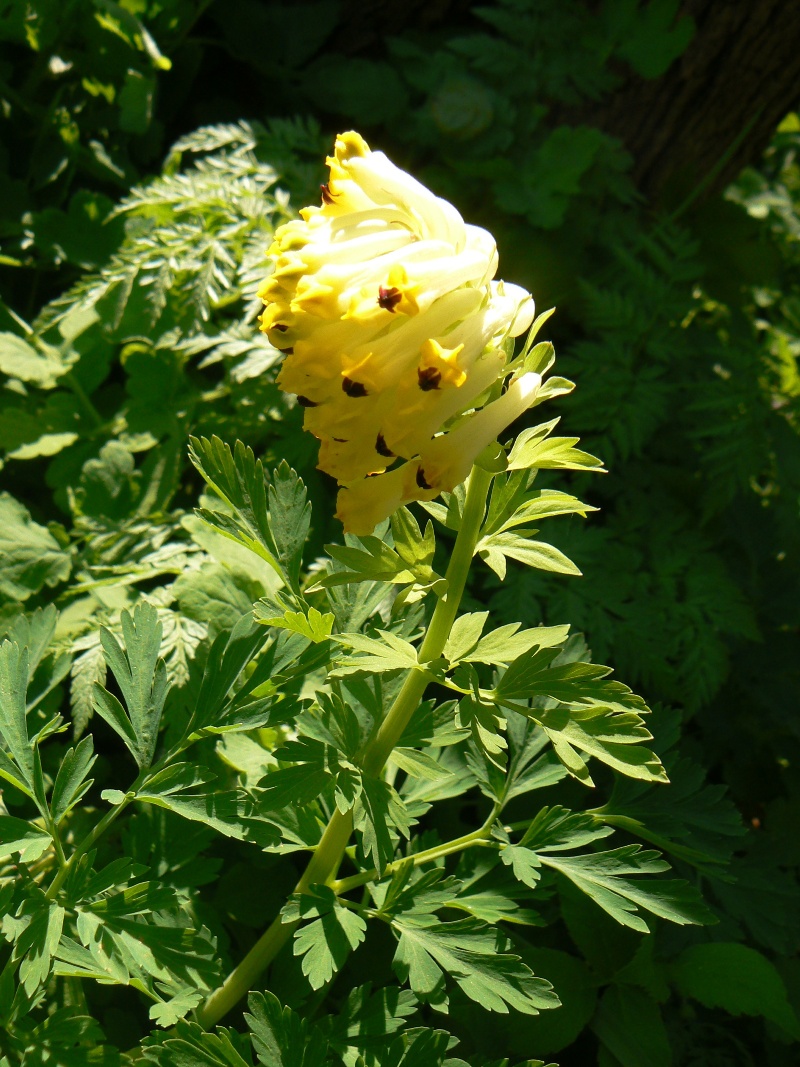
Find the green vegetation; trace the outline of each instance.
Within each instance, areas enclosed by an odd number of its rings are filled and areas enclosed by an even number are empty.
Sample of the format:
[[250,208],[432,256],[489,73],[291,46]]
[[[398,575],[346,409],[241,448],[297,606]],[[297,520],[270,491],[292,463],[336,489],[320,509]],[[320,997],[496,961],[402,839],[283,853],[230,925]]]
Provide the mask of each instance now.
[[[610,1067],[791,1066],[800,1032],[797,655],[799,586],[800,120],[790,113],[765,155],[719,197],[685,189],[655,208],[638,196],[623,146],[585,119],[564,119],[612,92],[624,70],[658,80],[689,44],[693,28],[672,2],[583,4],[497,0],[446,26],[401,31],[368,57],[346,53],[346,11],[329,2],[286,6],[247,0],[14,0],[0,5],[0,383],[0,701],[1,1067],[100,1064],[422,1067],[530,1063]],[[422,656],[421,639],[465,513],[463,491],[344,547],[329,481],[315,471],[315,443],[274,381],[279,357],[255,324],[272,229],[316,197],[333,133],[352,126],[498,238],[502,276],[530,287],[559,351],[559,369],[579,386],[542,416],[562,421],[527,470],[498,475],[456,626]],[[430,685],[382,776],[369,755],[375,724],[395,707],[406,677]],[[219,1021],[213,992],[268,928],[273,930],[248,1007]],[[316,852],[335,862],[292,894],[329,821],[349,831],[353,836]],[[553,552],[534,552],[506,535],[534,516]],[[576,436],[609,470],[600,476],[569,445]],[[606,662],[646,699],[609,677]]]

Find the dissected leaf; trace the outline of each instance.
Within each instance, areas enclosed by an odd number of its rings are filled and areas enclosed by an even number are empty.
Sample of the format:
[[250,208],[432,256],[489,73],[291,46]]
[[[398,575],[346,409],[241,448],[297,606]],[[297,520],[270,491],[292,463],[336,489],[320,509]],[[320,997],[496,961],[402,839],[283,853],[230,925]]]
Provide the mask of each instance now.
[[140,602],[132,614],[124,610],[121,617],[122,631],[125,643],[124,650],[111,632],[104,627],[101,631],[101,641],[106,661],[113,674],[126,701],[127,713],[115,696],[98,683],[94,685],[95,708],[124,740],[140,768],[149,766],[153,758],[158,738],[158,729],[168,690],[166,667],[159,655],[161,648],[162,628],[156,609],[148,602]]
[[283,922],[301,923],[294,935],[294,954],[302,957],[302,969],[313,989],[319,989],[330,981],[334,973],[340,970],[349,955],[365,939],[366,923],[362,917],[340,904],[332,890],[325,886],[314,885],[308,891],[292,899],[282,910]]
[[512,1008],[525,1014],[536,1014],[541,1010],[557,1007],[560,1002],[549,983],[534,976],[518,956],[498,951],[496,935],[488,926],[472,918],[444,923],[431,916],[426,919],[397,918],[392,920],[393,928],[400,938],[393,964],[401,981],[408,981],[413,991],[423,999],[433,998],[434,1005],[441,1002],[441,982],[445,974],[453,978],[467,995],[488,1010],[506,1013]]

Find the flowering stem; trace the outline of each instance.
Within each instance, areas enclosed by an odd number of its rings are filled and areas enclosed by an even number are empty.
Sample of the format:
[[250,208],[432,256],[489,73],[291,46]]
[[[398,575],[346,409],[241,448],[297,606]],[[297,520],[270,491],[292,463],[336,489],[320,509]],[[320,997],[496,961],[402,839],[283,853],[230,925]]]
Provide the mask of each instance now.
[[[461,525],[446,574],[447,584],[446,592],[438,602],[419,652],[420,663],[440,658],[456,617],[480,531],[493,474],[475,466],[470,476]],[[252,987],[255,981],[291,937],[299,922],[282,923],[279,915],[224,982],[195,1010],[195,1020],[207,1029],[225,1016]],[[376,734],[364,752],[362,763],[363,774],[375,777],[380,773],[419,704],[429,680],[424,670],[411,670]],[[353,829],[352,813],[342,814],[336,809],[305,871],[296,886],[295,893],[302,893],[312,884],[330,884],[334,879]]]

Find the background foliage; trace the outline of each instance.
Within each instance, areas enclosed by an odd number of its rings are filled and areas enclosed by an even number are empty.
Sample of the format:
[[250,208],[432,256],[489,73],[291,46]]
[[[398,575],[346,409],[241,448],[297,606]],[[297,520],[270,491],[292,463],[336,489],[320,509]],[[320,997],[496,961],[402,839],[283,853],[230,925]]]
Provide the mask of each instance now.
[[[121,632],[121,611],[144,599],[158,612],[169,682],[188,694],[211,641],[274,586],[270,573],[190,515],[202,485],[187,456],[189,434],[244,440],[271,467],[284,457],[303,475],[315,507],[308,560],[338,534],[330,518],[331,489],[314,471],[313,444],[272,382],[275,353],[255,328],[255,291],[272,228],[314,193],[333,132],[352,125],[499,238],[503,276],[531,287],[541,308],[559,306],[550,324],[563,371],[580,386],[560,407],[566,429],[606,462],[609,475],[573,475],[573,491],[602,510],[588,520],[556,518],[548,535],[586,574],[575,580],[520,568],[505,585],[481,571],[469,593],[496,623],[570,624],[582,631],[596,661],[611,663],[659,709],[654,733],[675,785],[656,800],[622,792],[625,807],[668,841],[689,816],[706,849],[734,855],[724,877],[693,873],[721,922],[711,929],[659,928],[646,942],[562,897],[560,913],[530,939],[534,971],[570,989],[564,1008],[507,1032],[504,1056],[555,1055],[562,1064],[791,1064],[791,1027],[769,1007],[783,995],[800,1004],[796,823],[798,814],[798,434],[800,120],[790,113],[765,157],[724,194],[697,207],[690,196],[652,208],[637,195],[623,148],[591,124],[559,122],[560,112],[611,93],[621,68],[657,79],[685,49],[693,29],[670,2],[580,5],[504,0],[466,12],[456,25],[392,36],[370,58],[346,56],[337,4],[278,5],[248,0],[11,1],[0,5],[2,140],[0,155],[0,444],[4,459],[0,520],[2,628],[23,638],[46,617],[32,613],[54,601],[60,613],[41,681],[43,712],[70,711],[78,738],[90,720],[92,684],[106,677],[99,625]],[[277,900],[248,889],[265,881],[264,861],[197,833],[181,850],[150,854],[178,888],[199,887],[203,922],[217,910],[225,920],[214,932],[234,957],[273,914]],[[112,1045],[125,1048],[139,1039],[143,1023],[126,998],[100,988],[91,1006]],[[496,1054],[499,1030],[476,1025],[472,1008],[452,1014],[468,1055]],[[126,847],[138,862],[169,825],[137,813]],[[100,727],[95,790],[114,783],[115,747]],[[472,794],[447,801],[448,826],[469,828],[477,810]],[[737,839],[723,784],[749,829]],[[12,816],[20,798],[9,788],[3,796]],[[285,998],[303,1006],[300,983]],[[246,758],[231,763],[246,778]]]

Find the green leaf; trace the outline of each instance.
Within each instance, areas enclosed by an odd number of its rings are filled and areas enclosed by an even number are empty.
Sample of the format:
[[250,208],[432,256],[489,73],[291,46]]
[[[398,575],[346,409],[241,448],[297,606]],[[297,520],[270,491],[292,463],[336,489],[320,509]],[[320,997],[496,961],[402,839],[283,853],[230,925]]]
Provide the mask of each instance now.
[[559,872],[621,924],[644,933],[650,929],[637,910],[641,908],[659,917],[678,924],[710,924],[718,920],[702,901],[696,889],[683,880],[639,879],[641,875],[658,874],[670,868],[655,851],[642,851],[640,845],[626,845],[610,851],[569,857],[538,850],[537,855],[543,864]]
[[354,814],[354,826],[362,834],[362,846],[366,857],[371,857],[377,871],[383,871],[394,855],[395,846],[392,831],[396,830],[405,837],[409,837],[409,819],[404,802],[390,784],[381,780],[365,776],[362,779],[362,790],[355,803]]
[[12,767],[10,773],[24,781],[27,794],[32,796],[34,792],[34,747],[29,740],[26,713],[26,696],[28,681],[28,650],[5,640],[0,647],[0,734],[19,772],[17,776]]
[[[506,720],[500,716],[496,705],[465,696],[458,704],[457,724],[470,730],[475,748],[497,771],[502,771],[506,764],[507,741],[503,733],[507,724]],[[489,786],[484,791],[494,799],[501,799],[498,795],[502,788],[498,783],[498,776],[489,771],[488,777],[474,767],[482,787]]]
[[272,626],[279,629],[284,629],[300,634],[316,644],[326,640],[331,634],[334,623],[334,615],[330,613],[323,614],[316,608],[310,607],[307,612],[288,609],[280,615],[276,615],[274,602],[263,600],[254,606],[254,614],[259,623]]
[[413,991],[423,999],[433,999],[433,1004],[442,1003],[441,983],[445,974],[453,978],[466,995],[490,1011],[505,1013],[511,1008],[525,1014],[536,1014],[541,1010],[558,1007],[559,1001],[550,984],[534,975],[518,956],[498,950],[498,937],[491,928],[472,918],[443,923],[433,915],[425,918],[394,918],[391,925],[400,938],[393,965],[401,981],[408,981]]
[[[82,909],[104,917],[142,914],[174,908],[178,901],[174,888],[154,882],[145,882],[136,883],[118,891],[109,893],[96,900],[81,903]],[[91,894],[91,884],[86,890],[87,894]]]
[[26,508],[7,493],[0,493],[0,595],[14,601],[23,601],[46,586],[52,587],[67,579],[71,570],[71,558],[46,528],[34,522]]
[[212,725],[219,725],[224,719],[228,695],[246,667],[265,642],[265,630],[254,622],[252,615],[248,613],[240,618],[231,631],[224,630],[218,634],[207,655],[202,681],[190,725],[192,730],[199,730]]
[[476,647],[462,658],[467,662],[476,662],[501,666],[511,663],[534,648],[550,649],[563,644],[569,633],[569,625],[547,627],[541,626],[520,631],[520,623],[512,623],[500,627],[481,638]]
[[[218,1026],[215,1033],[206,1033],[196,1024],[178,1018],[175,1028],[176,1036],[152,1035],[142,1044],[146,1063],[155,1063],[160,1067],[253,1067],[250,1040],[230,1029]],[[183,997],[190,999],[196,995],[194,991],[187,990],[174,998],[179,1009],[184,1002]],[[163,1002],[159,1002],[150,1009],[160,1013]]]
[[196,509],[200,518],[226,536],[250,549],[262,558],[290,583],[279,560],[280,553],[271,529],[267,507],[267,485],[262,463],[256,460],[251,449],[238,440],[233,451],[215,435],[211,440],[190,438],[190,458],[204,479],[223,499],[235,514],[228,515],[203,509]]
[[509,845],[501,851],[500,856],[503,864],[511,867],[515,879],[532,888],[536,887],[541,878],[541,872],[542,864],[540,859],[529,849],[514,845]]
[[57,949],[61,936],[65,914],[64,908],[52,902],[46,901],[43,893],[25,900],[21,913],[30,917],[28,924],[16,940],[15,951],[16,957],[21,959],[19,970],[19,976],[26,994],[31,998],[39,987],[46,982],[50,974],[53,957]]
[[[647,712],[647,706],[643,700],[622,683],[607,677],[611,672],[610,668],[598,664],[578,662],[561,663],[545,669],[542,658],[538,676],[531,676],[526,688],[526,695],[549,696],[563,703],[576,703],[597,704],[616,711],[634,710]],[[497,691],[508,692],[508,680],[504,677]],[[531,657],[531,666],[536,665],[535,658]],[[649,732],[645,731],[640,736],[649,736]]]
[[800,1039],[800,1023],[787,998],[787,992],[783,980],[773,964],[759,952],[748,946],[736,943],[715,942],[691,945],[683,950],[669,965],[669,976],[681,994],[690,997],[711,1008],[721,1008],[733,1015],[758,1015],[775,1023],[795,1039]]
[[405,748],[444,747],[457,744],[468,736],[468,731],[463,729],[456,723],[455,716],[456,703],[452,700],[437,704],[432,701],[425,701],[420,704],[400,738],[399,745]]
[[[593,784],[581,752],[595,757],[625,775],[649,781],[668,782],[666,772],[655,754],[638,743],[652,737],[640,714],[648,711],[642,700],[621,683],[607,678],[609,668],[590,663],[570,662],[551,665],[559,650],[534,648],[516,659],[501,677],[495,691],[501,704],[531,718],[545,730],[559,758],[570,773],[589,786]],[[527,707],[504,699],[512,696],[547,697],[566,706]]]
[[178,1021],[182,1019],[202,1001],[203,993],[196,990],[185,989],[167,1001],[159,1001],[151,1006],[149,1010],[149,1017],[159,1026],[166,1028],[174,1026]]
[[652,0],[645,7],[635,10],[616,5],[610,10],[624,12],[628,15],[618,30],[617,54],[626,60],[636,72],[646,79],[655,79],[661,77],[678,57],[684,52],[694,37],[696,26],[694,19],[683,14],[675,20],[680,8],[679,0]]
[[502,697],[528,697],[535,693],[534,687],[537,683],[541,685],[541,679],[547,669],[559,653],[559,649],[551,646],[542,648],[535,644],[513,660],[508,668],[502,675],[495,691]]
[[529,715],[544,728],[557,754],[569,772],[582,779],[580,764],[576,767],[573,762],[578,750],[598,759],[623,775],[654,782],[668,783],[667,775],[657,756],[650,750],[638,744],[639,740],[650,735],[635,712],[615,711],[602,707],[571,707],[568,713],[560,708],[547,711],[530,710]]
[[555,490],[542,490],[531,494],[526,494],[521,504],[508,515],[493,523],[489,532],[493,533],[506,531],[516,526],[532,524],[546,518],[571,514],[578,514],[584,517],[590,512],[599,510],[583,503],[574,496]]
[[162,629],[156,608],[148,602],[141,602],[135,606],[133,615],[125,609],[120,617],[125,646],[124,650],[107,627],[101,630],[101,640],[105,658],[126,701],[127,715],[118,700],[97,682],[94,687],[95,708],[123,739],[140,768],[147,768],[152,762],[158,738],[158,728],[168,690],[166,667],[159,655],[161,645]]
[[299,578],[303,553],[310,527],[311,506],[307,501],[306,488],[302,481],[284,460],[273,472],[273,479],[268,491],[269,503],[269,526],[283,571],[291,588],[300,594]]
[[[597,978],[583,961],[562,951],[546,948],[524,950],[523,959],[540,975],[553,983],[562,1002],[558,1010],[543,1012],[534,1017],[516,1018],[508,1033],[507,1041],[503,1041],[503,1048],[516,1055],[526,1056],[531,1049],[546,1053],[557,1053],[573,1044],[590,1021],[595,1011],[597,1002]],[[493,1049],[498,1047],[499,1042],[494,1042]]]
[[310,803],[317,798],[333,779],[333,775],[323,766],[313,763],[308,763],[279,769],[272,771],[259,781],[256,793],[259,811],[267,812],[279,810],[290,804],[302,806]]
[[0,335],[0,372],[11,378],[26,382],[43,389],[52,389],[57,383],[58,379],[69,371],[69,366],[61,359],[57,350],[47,347],[43,352],[38,350],[16,335],[3,331]]
[[[332,890],[325,886],[312,885],[307,892],[292,898],[281,913],[283,923],[301,923],[294,936],[294,955],[302,957],[302,970],[314,990],[319,989],[330,981],[334,973],[340,970],[351,952],[356,949],[366,936],[366,923],[362,917],[340,904]],[[304,922],[311,917],[313,922]]]
[[506,559],[510,558],[537,569],[563,574],[581,575],[579,568],[561,551],[548,543],[529,539],[522,534],[504,531],[481,538],[476,547],[476,552],[503,580],[506,572]]
[[254,842],[263,848],[276,843],[277,835],[274,827],[260,819],[258,810],[262,806],[241,789],[212,791],[202,788],[207,780],[205,775],[198,777],[196,768],[190,763],[173,765],[152,778],[136,794],[137,801],[162,807],[188,820],[201,823],[228,837],[243,841]]
[[706,784],[703,768],[690,759],[682,758],[667,765],[671,788],[665,789],[629,778],[620,778],[615,781],[611,797],[601,810],[602,817],[610,824],[630,832],[695,865],[728,863],[738,840],[746,831],[741,816],[723,786]]
[[407,1018],[417,1011],[417,1001],[413,994],[394,985],[375,989],[369,983],[352,990],[335,1015],[327,1017],[325,1029],[329,1044],[342,1056],[346,1049],[354,1048],[363,1051],[371,1050],[386,1037],[404,1029]]
[[130,133],[139,134],[146,133],[152,118],[153,99],[156,85],[155,78],[146,76],[141,72],[129,67],[126,73],[125,80],[119,95],[119,118],[120,128]]
[[359,538],[348,537],[348,544],[344,546],[326,545],[326,552],[342,567],[332,570],[317,580],[311,591],[317,588],[332,588],[336,586],[369,581],[399,584],[414,582],[414,573],[395,551],[381,539],[372,535],[366,535]]
[[512,716],[507,723],[507,733],[510,751],[506,779],[503,786],[502,795],[503,802],[507,803],[514,798],[537,789],[544,788],[563,779],[567,772],[554,753],[547,751],[548,738],[544,731],[531,721],[518,716]]
[[412,777],[432,781],[436,781],[449,776],[450,772],[431,756],[424,752],[399,746],[394,748],[389,758],[396,766]]
[[451,666],[456,664],[474,651],[479,642],[489,614],[488,612],[472,613],[461,615],[455,620],[444,648],[443,653]]
[[560,806],[543,807],[531,822],[522,839],[522,844],[539,852],[551,852],[587,846],[612,834],[614,830],[592,814],[581,812],[574,812]]
[[24,820],[5,815],[0,815],[0,860],[6,860],[17,852],[22,863],[31,863],[44,854],[52,845],[51,835],[46,831]]
[[78,743],[77,747],[68,749],[59,767],[53,787],[50,802],[51,817],[57,826],[92,785],[93,780],[87,778],[96,758],[93,754],[93,743],[90,735]]
[[18,644],[22,648],[28,648],[28,661],[29,680],[33,679],[35,673],[42,662],[53,639],[58,619],[58,612],[52,603],[43,608],[37,608],[31,613],[21,615],[7,633],[7,639]]
[[508,457],[508,470],[527,469],[549,469],[600,470],[603,466],[602,461],[574,447],[579,438],[550,438],[549,435],[558,423],[557,419],[549,423],[523,430],[517,437]]
[[248,1000],[250,1012],[245,1018],[252,1035],[253,1046],[260,1062],[265,1067],[327,1067],[327,1044],[320,1029],[303,1020],[288,1007],[282,1008],[279,1000],[269,991],[262,993],[250,993]]
[[389,631],[377,630],[383,640],[379,640],[359,634],[335,634],[333,640],[359,654],[352,656],[346,656],[337,661],[337,666],[330,672],[333,677],[343,677],[358,671],[370,673],[370,674],[418,667],[417,652],[413,645]]
[[592,1023],[592,1028],[604,1046],[623,1067],[673,1067],[673,1057],[668,1035],[658,1005],[649,994],[631,985],[611,985],[604,993]]

